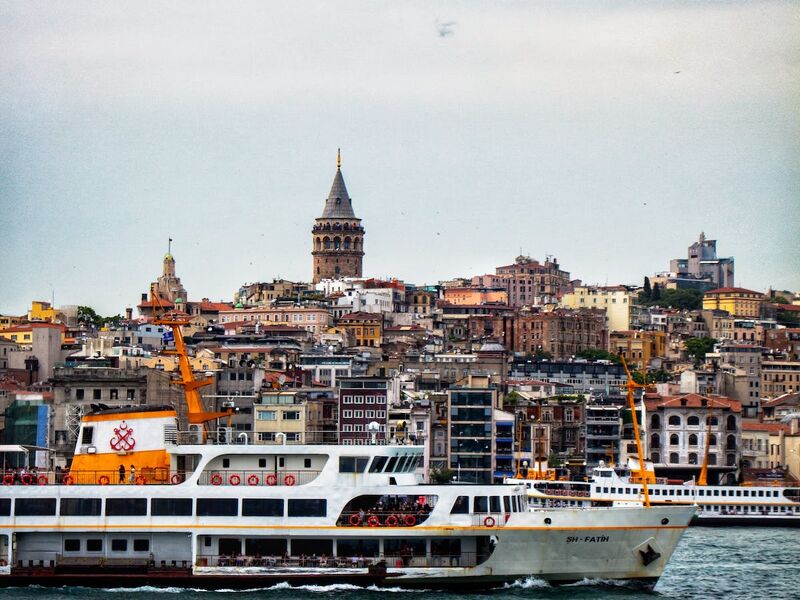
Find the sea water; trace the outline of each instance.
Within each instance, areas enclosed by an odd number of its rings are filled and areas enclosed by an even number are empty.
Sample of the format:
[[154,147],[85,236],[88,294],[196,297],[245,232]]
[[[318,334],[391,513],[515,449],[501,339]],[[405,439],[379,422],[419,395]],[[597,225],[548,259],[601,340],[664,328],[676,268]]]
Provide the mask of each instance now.
[[129,598],[136,600],[154,599],[165,600],[235,600],[325,600],[329,598],[340,600],[390,600],[394,598],[429,600],[508,598],[523,600],[544,599],[548,600],[609,598],[622,600],[707,598],[784,600],[800,598],[800,530],[773,528],[711,528],[696,527],[688,529],[661,579],[653,592],[645,592],[623,582],[589,580],[566,586],[552,587],[542,581],[531,578],[485,592],[472,594],[407,590],[400,587],[389,588],[359,587],[350,585],[306,586],[292,588],[284,584],[254,590],[209,592],[177,588],[122,588],[92,589],[79,587],[47,588],[35,585],[0,590],[0,600],[121,600]]

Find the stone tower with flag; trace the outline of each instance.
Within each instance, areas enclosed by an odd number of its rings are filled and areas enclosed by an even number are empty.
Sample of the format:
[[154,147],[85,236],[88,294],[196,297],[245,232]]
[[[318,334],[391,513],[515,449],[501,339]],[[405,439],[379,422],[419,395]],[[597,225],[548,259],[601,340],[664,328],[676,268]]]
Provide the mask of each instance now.
[[341,153],[337,152],[337,168],[330,192],[326,200],[322,216],[316,219],[312,231],[312,247],[313,269],[312,279],[315,284],[324,279],[337,279],[347,277],[362,277],[362,262],[364,254],[363,241],[365,230],[354,213],[351,199],[346,188],[341,169]]

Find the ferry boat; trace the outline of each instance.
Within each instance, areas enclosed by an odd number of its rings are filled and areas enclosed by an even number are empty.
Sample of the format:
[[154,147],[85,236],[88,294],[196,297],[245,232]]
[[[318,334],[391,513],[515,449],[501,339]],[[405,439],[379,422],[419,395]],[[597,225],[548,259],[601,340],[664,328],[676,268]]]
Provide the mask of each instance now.
[[25,584],[122,586],[165,585],[198,588],[251,588],[283,581],[296,584],[339,582],[433,588],[493,586],[532,575],[557,584],[592,578],[637,580],[647,586],[655,585],[695,510],[687,506],[571,510],[551,507],[528,511],[525,486],[451,484],[425,486],[414,472],[423,460],[423,446],[256,445],[219,443],[201,430],[178,434],[175,410],[166,406],[100,410],[84,416],[71,469],[62,473],[25,474],[0,486],[0,586]]
[[[747,486],[715,486],[699,485],[693,481],[682,483],[669,483],[665,478],[653,478],[647,486],[651,502],[655,505],[696,505],[699,510],[691,521],[691,525],[718,526],[745,526],[800,527],[800,487],[789,487],[773,485]],[[602,464],[594,469],[588,481],[564,481],[553,479],[519,478],[507,479],[508,483],[525,486],[528,491],[529,502],[532,509],[559,507],[578,507],[622,506],[641,503],[643,499],[643,484],[637,480],[635,464],[620,469]]]
[[254,588],[283,581],[295,585],[340,582],[427,588],[490,587],[532,576],[557,584],[595,578],[632,580],[651,588],[660,576],[695,510],[689,506],[528,510],[525,485],[422,485],[415,471],[423,463],[423,447],[380,445],[246,445],[247,437],[217,436],[208,424],[228,416],[230,412],[205,412],[198,389],[208,382],[194,379],[181,332],[187,315],[166,315],[153,321],[172,328],[190,431],[180,433],[176,411],[170,407],[109,408],[100,406],[83,416],[69,470],[44,473],[4,473],[0,494],[0,585],[184,586],[194,588]]

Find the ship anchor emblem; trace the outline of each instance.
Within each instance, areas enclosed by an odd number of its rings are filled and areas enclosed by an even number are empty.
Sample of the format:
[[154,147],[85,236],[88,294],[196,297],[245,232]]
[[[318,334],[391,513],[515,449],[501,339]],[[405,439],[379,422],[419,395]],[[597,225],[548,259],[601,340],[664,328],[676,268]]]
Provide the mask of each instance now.
[[135,439],[132,437],[133,429],[128,427],[126,422],[122,421],[118,428],[114,428],[115,436],[111,438],[110,443],[111,448],[116,451],[131,451],[135,446]]

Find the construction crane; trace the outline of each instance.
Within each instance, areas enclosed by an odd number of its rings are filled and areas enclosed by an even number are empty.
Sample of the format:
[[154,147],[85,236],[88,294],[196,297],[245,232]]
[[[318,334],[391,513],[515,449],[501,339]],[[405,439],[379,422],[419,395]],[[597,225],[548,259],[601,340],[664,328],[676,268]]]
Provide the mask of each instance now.
[[637,475],[643,487],[644,503],[645,507],[651,508],[648,487],[649,474],[648,474],[643,453],[636,410],[634,399],[634,390],[638,388],[643,388],[647,386],[639,384],[634,381],[623,356],[620,356],[621,362],[625,370],[627,376],[627,380],[626,384],[628,405],[631,412],[635,440],[637,451],[638,468]]

